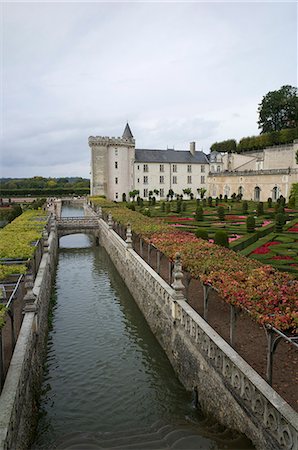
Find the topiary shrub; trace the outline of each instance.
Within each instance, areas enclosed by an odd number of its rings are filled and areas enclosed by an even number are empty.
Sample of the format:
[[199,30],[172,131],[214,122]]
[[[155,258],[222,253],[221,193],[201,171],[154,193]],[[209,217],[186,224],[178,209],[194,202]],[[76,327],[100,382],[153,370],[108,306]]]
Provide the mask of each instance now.
[[275,204],[275,213],[284,213],[285,210],[284,209],[283,203],[282,205],[279,201],[278,203]]
[[143,215],[146,216],[151,217],[151,213],[150,208],[146,208],[145,210],[144,208]]
[[206,200],[204,197],[202,201],[203,207],[206,207]]
[[220,198],[216,197],[215,202],[215,206],[217,207],[219,203],[219,199]]
[[182,201],[179,199],[181,198],[179,198],[176,203],[176,211],[177,213],[181,213],[181,209]]
[[225,193],[224,197],[224,201],[227,202],[228,202],[228,197]]
[[208,240],[208,234],[207,230],[200,228],[198,228],[195,232],[196,237],[199,238],[206,240]]
[[196,201],[197,206],[199,206],[201,202],[201,199],[199,198],[197,198]]
[[254,216],[251,215],[247,217],[246,222],[247,231],[248,233],[256,231],[255,230],[255,228],[256,224]]
[[282,195],[280,195],[279,200],[280,205],[281,205],[285,206],[286,200],[284,196]]
[[272,206],[272,199],[270,196],[267,200],[268,209],[269,208],[273,207]]
[[242,206],[242,210],[243,214],[247,214],[248,212],[248,203],[247,201],[243,201]]
[[126,202],[126,193],[122,193],[122,202]]
[[275,219],[275,231],[277,232],[281,232],[283,231],[283,227],[285,223],[285,215],[281,212],[279,213],[277,213]]
[[224,247],[229,248],[229,243],[228,234],[226,231],[220,230],[215,231],[214,242],[216,244]]
[[203,212],[203,208],[200,206],[199,205],[196,209],[195,218],[196,221],[203,221],[204,219]]
[[257,215],[259,216],[264,215],[264,207],[263,202],[258,202],[257,207]]
[[225,211],[223,206],[219,206],[217,210],[218,216],[220,221],[224,221],[225,219]]
[[208,198],[208,206],[211,207],[212,207],[212,198],[210,195]]

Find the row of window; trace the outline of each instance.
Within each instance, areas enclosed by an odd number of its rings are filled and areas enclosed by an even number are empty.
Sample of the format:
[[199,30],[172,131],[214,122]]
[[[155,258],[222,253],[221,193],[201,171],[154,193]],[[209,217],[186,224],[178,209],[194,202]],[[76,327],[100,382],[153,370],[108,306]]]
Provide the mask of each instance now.
[[[177,168],[177,164],[173,164],[172,167],[172,171],[173,173],[177,173],[178,172]],[[144,164],[143,167],[143,172],[149,172],[149,169],[148,164]],[[192,165],[187,165],[187,172],[190,173],[192,172]],[[164,172],[164,164],[160,164],[160,172]],[[204,173],[205,171],[205,166],[203,165],[201,165],[201,172]],[[115,169],[118,169],[118,161],[115,161]],[[220,166],[218,166],[217,171],[220,171]],[[137,168],[140,169],[140,167],[138,164]],[[213,169],[212,170],[213,172]]]
[[[177,173],[178,172],[178,168],[177,164],[173,164],[172,167],[172,171],[173,173]],[[143,164],[143,172],[149,172],[149,165],[147,164]],[[192,172],[192,165],[190,164],[188,165],[187,166],[187,172],[190,173]],[[159,167],[160,172],[164,172],[164,164],[160,164]],[[201,165],[201,172],[204,173],[205,173],[205,165]],[[140,165],[138,165],[136,170],[140,170]]]
[[[143,184],[149,184],[149,178],[148,176],[144,176],[143,179]],[[192,177],[193,176],[189,175],[187,177],[187,184],[192,184]],[[178,176],[173,176],[172,179],[172,183],[174,184],[178,184],[177,177]],[[159,182],[160,184],[164,184],[165,182],[164,176],[160,176]],[[201,184],[204,184],[205,182],[205,176],[201,176]],[[139,179],[138,177],[137,182],[140,183],[140,178]]]
[[214,171],[219,172],[221,171],[221,166],[218,165],[215,170],[215,166],[212,165],[211,168],[211,172],[216,172]]
[[[149,182],[148,176],[144,176],[143,179],[143,184],[148,184]],[[173,176],[172,178],[172,182],[173,184],[177,184],[178,183],[177,178],[177,176]],[[187,176],[187,184],[192,184],[192,176]],[[165,180],[164,181],[164,176],[160,176],[159,184],[164,184]],[[201,176],[201,184],[204,184],[205,182],[205,176]],[[115,177],[115,184],[118,184],[118,177]],[[140,178],[139,179],[138,177],[137,182],[140,183]]]

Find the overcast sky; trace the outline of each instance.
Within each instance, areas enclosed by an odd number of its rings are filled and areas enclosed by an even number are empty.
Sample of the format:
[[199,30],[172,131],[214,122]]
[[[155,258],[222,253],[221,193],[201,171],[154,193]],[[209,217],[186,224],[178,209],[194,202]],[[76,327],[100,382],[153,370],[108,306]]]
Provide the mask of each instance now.
[[1,175],[6,177],[53,176],[90,176],[90,151],[87,140],[90,135],[121,136],[127,120],[135,137],[137,148],[163,148],[188,149],[189,141],[197,141],[197,149],[207,152],[214,141],[259,134],[257,108],[264,95],[286,84],[297,85],[297,3],[273,2],[262,3],[226,2],[207,3],[201,2],[108,2],[79,3],[55,2],[21,3],[5,2],[1,4]]

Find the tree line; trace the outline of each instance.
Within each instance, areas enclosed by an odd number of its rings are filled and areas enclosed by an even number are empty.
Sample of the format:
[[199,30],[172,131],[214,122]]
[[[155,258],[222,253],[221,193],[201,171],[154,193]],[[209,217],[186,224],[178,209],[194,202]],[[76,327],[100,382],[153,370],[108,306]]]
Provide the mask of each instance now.
[[258,110],[259,117],[258,124],[261,131],[259,136],[254,136],[244,137],[237,143],[235,139],[230,139],[212,144],[211,151],[235,153],[242,153],[247,151],[256,150],[271,146],[291,143],[298,138],[298,91],[296,87],[286,85],[275,91],[271,91],[266,94],[259,105]]

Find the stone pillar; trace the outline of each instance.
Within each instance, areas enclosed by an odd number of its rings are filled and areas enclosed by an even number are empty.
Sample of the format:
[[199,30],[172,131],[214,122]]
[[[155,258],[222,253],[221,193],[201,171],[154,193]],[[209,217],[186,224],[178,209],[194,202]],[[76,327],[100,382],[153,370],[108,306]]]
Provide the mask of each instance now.
[[184,295],[183,297],[182,291],[184,290],[184,286],[182,282],[183,276],[181,260],[181,257],[179,253],[176,253],[175,257],[173,273],[173,278],[174,280],[171,286],[174,290],[172,306],[172,317],[174,321],[174,322],[178,319],[179,321],[179,313],[177,301],[182,300],[184,300]]
[[184,296],[182,292],[185,288],[182,282],[183,276],[181,259],[181,255],[178,253],[176,253],[175,257],[173,273],[173,278],[174,280],[171,286],[174,290],[175,291],[173,296],[176,301],[179,300],[185,300]]
[[48,233],[46,229],[44,229],[42,234],[43,240],[43,253],[49,252],[48,251],[49,246],[48,237]]
[[37,310],[37,306],[35,302],[36,298],[36,296],[33,292],[33,284],[34,286],[33,280],[33,276],[28,274],[27,276],[26,274],[25,285],[26,291],[27,291],[24,297],[24,304],[23,311],[24,313],[29,312],[36,312]]
[[129,222],[127,225],[126,238],[127,249],[128,248],[132,248],[132,235],[131,226]]
[[109,229],[112,229],[113,227],[113,223],[112,216],[111,212],[109,212],[108,217],[108,225]]

